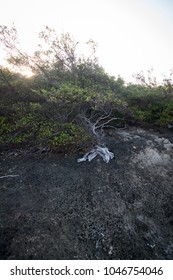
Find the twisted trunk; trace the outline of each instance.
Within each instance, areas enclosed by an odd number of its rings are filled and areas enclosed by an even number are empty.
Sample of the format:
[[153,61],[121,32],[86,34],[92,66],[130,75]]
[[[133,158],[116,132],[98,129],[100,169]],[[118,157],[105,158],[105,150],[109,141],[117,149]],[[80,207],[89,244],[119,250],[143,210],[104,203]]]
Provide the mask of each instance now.
[[83,157],[78,159],[77,161],[80,162],[86,161],[88,160],[89,162],[93,160],[97,155],[101,156],[103,160],[107,163],[112,159],[114,158],[114,154],[111,152],[109,150],[106,146],[105,142],[104,141],[104,128],[113,120],[118,119],[116,118],[110,118],[111,112],[108,114],[104,114],[97,118],[97,119],[94,123],[90,120],[93,118],[90,118],[90,119],[85,116],[81,116],[81,117],[84,121],[86,126],[95,143],[96,143],[95,148],[93,148],[90,152],[86,153]]

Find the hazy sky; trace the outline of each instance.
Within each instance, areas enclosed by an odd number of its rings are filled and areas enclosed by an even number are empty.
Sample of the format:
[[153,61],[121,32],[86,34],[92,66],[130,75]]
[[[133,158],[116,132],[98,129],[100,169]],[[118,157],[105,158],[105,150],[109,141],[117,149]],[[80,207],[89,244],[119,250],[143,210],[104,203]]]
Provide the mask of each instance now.
[[23,46],[31,51],[36,43],[36,34],[43,29],[44,24],[56,29],[60,32],[70,32],[78,42],[83,42],[91,38],[98,43],[98,50],[97,54],[101,65],[111,74],[116,76],[119,74],[128,81],[133,73],[153,67],[157,73],[163,73],[173,68],[173,0],[28,0],[0,0],[0,24],[7,25],[14,24],[19,32]]

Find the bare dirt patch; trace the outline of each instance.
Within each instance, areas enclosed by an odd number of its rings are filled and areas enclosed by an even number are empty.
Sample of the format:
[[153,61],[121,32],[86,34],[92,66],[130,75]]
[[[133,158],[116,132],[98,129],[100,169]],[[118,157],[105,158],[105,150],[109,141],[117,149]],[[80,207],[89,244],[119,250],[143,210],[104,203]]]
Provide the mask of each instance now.
[[167,135],[139,129],[131,129],[124,131],[119,131],[108,137],[108,146],[115,156],[109,163],[103,162],[101,158],[97,157],[90,162],[77,163],[77,158],[82,156],[78,154],[68,155],[60,155],[51,153],[41,154],[35,154],[25,151],[1,152],[1,176],[12,175],[19,175],[15,177],[5,177],[0,179],[0,203],[1,207],[0,214],[0,259],[7,259],[173,259],[173,137],[171,133]]

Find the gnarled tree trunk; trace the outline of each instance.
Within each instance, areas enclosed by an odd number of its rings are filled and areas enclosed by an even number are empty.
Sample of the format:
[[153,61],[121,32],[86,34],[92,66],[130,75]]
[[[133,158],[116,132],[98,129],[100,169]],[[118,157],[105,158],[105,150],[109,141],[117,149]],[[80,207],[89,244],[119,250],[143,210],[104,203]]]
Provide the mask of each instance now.
[[[89,118],[83,115],[80,115],[81,120],[82,119],[86,126],[88,131],[94,140],[95,146],[90,152],[86,153],[83,157],[78,159],[77,161],[80,162],[87,161],[88,159],[89,163],[93,159],[98,155],[102,157],[103,160],[107,163],[112,159],[114,158],[114,154],[111,152],[109,150],[106,146],[105,142],[104,141],[104,128],[108,127],[111,121],[118,119],[114,117],[111,117],[111,110],[109,113],[105,113],[100,116],[96,118],[96,114],[95,114]],[[95,121],[92,121],[92,119],[95,119]]]

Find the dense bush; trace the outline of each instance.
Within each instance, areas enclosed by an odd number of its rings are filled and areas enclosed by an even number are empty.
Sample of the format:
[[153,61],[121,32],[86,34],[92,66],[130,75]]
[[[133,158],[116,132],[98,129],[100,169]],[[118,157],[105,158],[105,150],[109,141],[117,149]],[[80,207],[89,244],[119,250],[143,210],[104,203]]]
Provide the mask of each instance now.
[[173,122],[173,91],[168,91],[167,87],[163,86],[158,86],[152,87],[140,85],[130,85],[126,87],[124,95],[127,102],[133,114],[133,118],[139,123],[142,123],[150,125],[167,126],[168,124]]
[[[36,145],[41,147],[48,146],[54,148],[86,146],[88,142],[92,142],[92,138],[79,118],[83,114],[90,118],[94,112],[99,116],[111,110],[111,116],[116,117],[124,122],[130,123],[133,119],[134,123],[149,125],[161,125],[165,126],[173,121],[173,93],[167,91],[164,86],[152,87],[148,87],[141,85],[125,85],[120,79],[116,80],[104,73],[101,67],[101,74],[93,71],[86,76],[86,68],[83,77],[83,85],[80,77],[76,85],[70,81],[63,84],[59,89],[49,86],[45,82],[45,86],[41,81],[39,89],[39,82],[35,83],[37,77],[27,78],[11,73],[5,69],[3,74],[8,81],[1,79],[0,94],[1,94],[0,109],[1,114],[0,119],[0,144],[23,146],[31,146]],[[115,128],[119,123],[118,119],[114,124]]]
[[[110,87],[106,84],[104,90],[104,83],[99,91],[94,88],[94,83],[83,87],[78,82],[78,85],[71,82],[72,81],[66,82],[58,89],[54,87],[50,87],[46,82],[43,88],[43,84],[35,83],[36,77],[28,79],[18,75],[16,79],[12,79],[7,76],[8,84],[5,79],[1,88],[1,98],[0,109],[1,115],[0,120],[1,124],[0,133],[0,144],[23,146],[33,146],[31,145],[44,146],[48,145],[53,148],[72,146],[75,147],[88,145],[87,144],[92,141],[91,136],[88,132],[80,117],[87,115],[88,118],[95,112],[99,115],[109,112],[111,108],[116,114],[121,113],[125,107],[125,102],[118,97],[115,93],[111,91]],[[109,79],[109,75],[105,74],[106,79]],[[6,75],[6,69],[4,69],[4,75]]]
[[[31,57],[22,51],[16,42],[17,32],[14,27],[10,30],[6,27],[0,25],[0,40],[7,49],[8,53],[8,62],[15,66],[15,71],[1,67],[0,72],[0,145],[8,147],[11,145],[22,146],[34,146],[43,147],[47,146],[54,148],[64,147],[64,149],[81,147],[94,142],[94,137],[93,132],[95,128],[102,130],[109,127],[120,127],[126,124],[137,124],[165,126],[173,122],[173,97],[172,78],[165,79],[162,85],[157,85],[156,81],[150,77],[147,83],[144,77],[139,74],[137,76],[138,83],[126,85],[121,77],[116,78],[107,74],[103,68],[99,64],[95,56],[86,58],[77,54],[76,51],[78,43],[73,40],[68,33],[63,35],[59,38],[54,31],[47,27],[44,31],[40,33],[40,37],[44,42],[44,48],[40,47]],[[34,74],[30,79],[15,72],[21,67],[28,67]],[[91,39],[88,43],[91,47],[91,53],[95,55],[95,49],[96,45]]]

